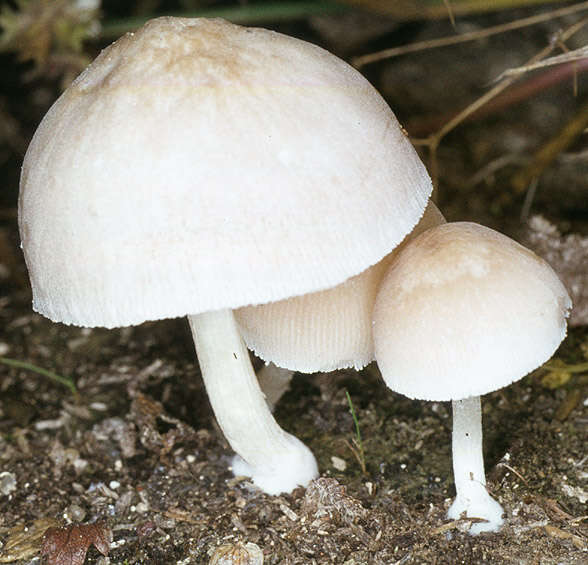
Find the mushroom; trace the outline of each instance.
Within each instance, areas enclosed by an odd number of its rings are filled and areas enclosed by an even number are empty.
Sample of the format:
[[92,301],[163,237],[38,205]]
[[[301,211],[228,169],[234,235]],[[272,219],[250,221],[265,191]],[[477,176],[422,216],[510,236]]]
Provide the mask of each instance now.
[[[267,363],[272,363],[282,368],[306,373],[323,372],[346,368],[361,369],[374,360],[374,349],[372,333],[372,315],[377,289],[387,267],[405,244],[420,233],[446,221],[434,203],[430,201],[421,219],[400,245],[374,266],[332,288],[265,304],[244,307],[235,311],[235,316],[245,343],[258,356]],[[283,383],[284,372],[280,375]]]
[[233,471],[247,474],[267,493],[283,492],[308,483],[318,472],[311,450],[276,424],[264,401],[233,314],[234,308],[316,291],[336,285],[377,263],[416,225],[431,191],[430,178],[388,106],[361,74],[335,56],[311,44],[267,30],[240,27],[221,20],[168,18],[155,19],[107,47],[52,106],[37,130],[23,162],[19,202],[19,228],[33,293],[33,309],[54,321],[82,326],[115,328],[176,316],[188,316],[206,388],[217,420],[232,448],[243,458]]
[[453,411],[452,447],[456,497],[448,513],[448,518],[481,518],[487,521],[473,524],[469,530],[472,534],[500,529],[504,509],[487,493],[482,452],[482,429],[480,396],[515,382],[550,358],[566,335],[566,321],[571,303],[565,288],[549,265],[533,253],[509,238],[488,228],[472,223],[463,222],[441,225],[430,229],[408,243],[385,274],[377,295],[373,317],[376,360],[388,388],[412,398],[439,401],[452,401]]

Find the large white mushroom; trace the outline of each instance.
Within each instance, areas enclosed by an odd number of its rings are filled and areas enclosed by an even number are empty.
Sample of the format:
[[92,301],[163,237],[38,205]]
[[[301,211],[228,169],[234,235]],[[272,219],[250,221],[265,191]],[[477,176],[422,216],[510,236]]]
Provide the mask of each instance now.
[[429,177],[390,109],[365,79],[349,65],[319,47],[270,31],[236,26],[222,20],[158,18],[106,48],[53,105],[38,128],[24,159],[19,202],[19,227],[32,286],[34,310],[55,321],[83,326],[120,327],[168,317],[188,316],[208,394],[217,419],[230,445],[242,458],[255,483],[270,494],[307,484],[317,473],[316,461],[307,447],[279,427],[267,409],[234,318],[232,309],[317,291],[337,285],[377,263],[414,227],[424,210],[431,188]]
[[463,515],[486,520],[472,525],[470,533],[497,530],[502,523],[503,508],[487,493],[482,452],[482,430],[480,396],[518,380],[550,358],[566,335],[566,320],[571,304],[565,288],[549,265],[530,251],[502,234],[476,224],[464,222],[446,224],[434,227],[407,243],[385,275],[378,292],[374,312],[374,338],[376,359],[386,384],[393,390],[412,398],[453,402],[453,467],[457,494],[447,516],[456,519]]

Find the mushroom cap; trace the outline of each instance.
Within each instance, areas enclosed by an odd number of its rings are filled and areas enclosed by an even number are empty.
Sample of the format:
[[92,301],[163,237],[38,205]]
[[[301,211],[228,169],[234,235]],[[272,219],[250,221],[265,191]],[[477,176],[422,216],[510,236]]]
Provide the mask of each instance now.
[[374,360],[374,346],[372,334],[372,314],[378,286],[386,270],[400,249],[412,238],[431,227],[445,222],[444,217],[433,202],[429,201],[422,218],[399,246],[374,266],[332,288],[261,305],[244,307],[235,311],[235,317],[240,327],[242,336],[248,348],[252,349],[261,359],[287,369],[309,373],[320,371],[324,372],[345,368],[361,369]]
[[376,360],[386,383],[391,389],[412,398],[431,400],[456,400],[484,394],[505,386],[521,378],[550,358],[566,334],[566,320],[572,304],[564,286],[549,265],[533,253],[509,238],[488,228],[473,223],[461,222],[441,225],[428,230],[407,244],[384,276],[377,295],[373,321]]
[[137,32],[127,34],[104,50],[53,105],[37,130],[23,163],[19,207],[19,227],[33,292],[33,308],[53,320],[77,325],[114,327],[158,319],[271,301],[332,287],[376,263],[404,238],[421,216],[432,187],[426,171],[388,106],[362,75],[337,57],[314,45],[267,30],[240,27],[221,20],[167,18],[153,19]]

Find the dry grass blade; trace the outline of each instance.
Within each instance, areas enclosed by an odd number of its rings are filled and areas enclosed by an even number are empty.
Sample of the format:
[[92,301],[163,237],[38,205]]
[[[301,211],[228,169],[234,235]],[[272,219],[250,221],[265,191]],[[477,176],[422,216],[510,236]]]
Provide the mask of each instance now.
[[580,3],[506,23],[459,35],[418,42],[406,45],[382,50],[374,53],[363,55],[352,60],[352,64],[358,68],[381,60],[415,52],[458,44],[476,40],[534,25],[583,11],[588,10],[588,2]]
[[448,522],[442,525],[431,530],[431,535],[437,535],[444,534],[450,530],[457,529],[460,525],[464,524],[477,523],[482,523],[487,521],[481,518],[471,517],[458,518],[459,519]]
[[455,16],[450,0],[443,0],[444,5],[446,8],[448,15],[450,21],[453,28],[455,29],[456,25]]
[[53,518],[39,518],[31,525],[20,524],[15,526],[11,529],[0,554],[0,563],[12,563],[20,560],[29,559],[37,555],[41,547],[42,540],[45,533],[48,529],[57,525],[57,520]]
[[509,465],[503,462],[499,462],[496,467],[501,466],[507,469],[517,476],[519,478],[527,485],[528,485],[528,483],[524,476],[517,471],[516,469]]
[[532,64],[508,69],[499,75],[493,82],[497,82],[507,77],[516,76],[538,69],[568,62],[584,59],[588,57],[588,46],[585,46],[578,49],[570,51],[562,55],[554,56]]
[[543,365],[544,368],[551,369],[564,369],[568,372],[573,373],[579,373],[588,372],[588,362],[581,363],[577,364],[570,364],[572,365],[564,364],[562,365],[555,362],[557,360],[550,360]]
[[551,537],[564,540],[568,540],[572,542],[575,547],[581,550],[586,550],[587,545],[584,539],[577,535],[565,531],[560,529],[555,526],[550,525],[546,525],[544,528],[545,532]]
[[538,178],[547,167],[567,148],[582,134],[588,125],[588,103],[586,103],[566,125],[552,138],[537,151],[532,160],[524,169],[515,174],[511,182],[513,187],[517,193],[522,193],[527,189],[532,180]]
[[[438,184],[438,173],[437,150],[442,139],[450,132],[472,115],[505,90],[516,81],[517,76],[506,78],[496,85],[489,91],[473,102],[452,118],[436,132],[425,139],[417,140],[413,140],[415,144],[429,147],[430,153],[430,172],[435,188]],[[528,61],[527,65],[543,60],[546,57],[557,47],[558,41],[565,42],[585,26],[588,24],[588,18],[584,18],[570,26],[559,34],[556,41],[552,42],[544,48]]]
[[581,388],[575,388],[567,392],[566,397],[558,407],[554,415],[555,419],[562,422],[568,419],[568,418],[575,408],[579,405],[582,400],[583,396],[583,392]]
[[511,10],[519,8],[526,8],[546,4],[564,3],[564,0],[431,0],[337,0],[377,13],[386,15],[398,21],[416,21],[445,19],[448,15],[448,6],[451,1],[450,9],[454,17],[469,16],[476,14],[495,13],[505,10]]

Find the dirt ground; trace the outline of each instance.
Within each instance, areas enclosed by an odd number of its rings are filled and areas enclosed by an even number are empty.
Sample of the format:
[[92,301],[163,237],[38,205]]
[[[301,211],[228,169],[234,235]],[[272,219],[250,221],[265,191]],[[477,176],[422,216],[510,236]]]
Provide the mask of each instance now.
[[[322,478],[285,496],[267,496],[229,471],[231,452],[214,420],[201,379],[186,319],[165,320],[117,330],[81,329],[55,324],[33,313],[25,268],[20,254],[16,220],[18,158],[11,157],[2,162],[2,212],[0,216],[0,356],[25,361],[74,379],[78,394],[49,378],[23,369],[0,365],[0,562],[39,563],[40,532],[50,525],[104,521],[114,534],[108,558],[90,548],[86,564],[207,564],[223,544],[257,544],[267,564],[398,564],[489,564],[561,565],[588,564],[588,403],[586,375],[576,374],[567,379],[540,369],[512,386],[483,397],[485,456],[489,488],[507,512],[502,531],[473,537],[465,533],[468,522],[449,522],[444,516],[454,494],[451,464],[451,415],[450,404],[412,401],[388,391],[373,364],[361,372],[343,371],[322,375],[297,375],[275,411],[277,421],[311,448],[318,460]],[[579,109],[588,92],[585,78],[580,73],[576,98],[568,78],[460,126],[443,141],[439,150],[439,204],[449,220],[476,220],[522,240],[527,226],[519,219],[525,196],[511,189],[510,179]],[[546,45],[555,32],[574,23],[572,17],[463,46],[423,52],[366,67],[363,71],[385,96],[411,135],[422,138],[482,93],[503,69],[521,64]],[[317,42],[348,59],[384,46],[452,34],[449,22],[398,24],[351,11],[343,17],[324,17],[272,27]],[[587,138],[583,134],[541,176],[529,214],[543,214],[565,233],[588,234]],[[588,328],[574,326],[556,356],[567,364],[580,363],[588,358]],[[459,31],[477,29],[526,15],[528,11],[462,18]],[[365,474],[352,450],[355,428],[345,391],[353,401],[363,440]],[[35,118],[21,119],[24,139],[29,138],[47,102],[37,102]],[[374,32],[351,43],[358,21]],[[26,113],[22,102],[7,98],[8,107],[18,117]],[[575,36],[570,48],[588,43],[587,31]],[[256,563],[243,557],[226,563]]]

